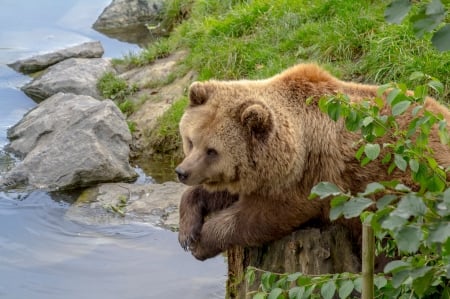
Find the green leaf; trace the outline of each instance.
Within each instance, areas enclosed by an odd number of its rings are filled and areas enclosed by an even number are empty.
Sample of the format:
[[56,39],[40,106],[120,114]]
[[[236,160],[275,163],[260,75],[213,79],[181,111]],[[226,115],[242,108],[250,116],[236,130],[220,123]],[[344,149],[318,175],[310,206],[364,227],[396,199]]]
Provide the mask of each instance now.
[[362,279],[363,278],[359,277],[357,278],[353,281],[355,290],[360,293],[362,292]]
[[428,84],[427,85],[439,94],[443,94],[444,90],[444,86],[441,82],[435,80],[428,82]]
[[390,216],[383,220],[381,224],[382,228],[384,228],[390,230],[394,230],[405,225],[406,222],[407,224],[407,219],[394,215],[392,216]]
[[294,287],[290,289],[288,293],[289,297],[289,299],[302,299],[305,292],[305,287]]
[[283,290],[280,288],[276,288],[272,289],[267,298],[268,299],[280,299],[285,297],[283,295],[282,297]]
[[431,40],[431,41],[435,48],[442,52],[446,51],[450,51],[450,24],[447,24],[441,28],[436,32],[434,34]]
[[392,114],[393,116],[397,116],[405,112],[411,104],[411,102],[409,101],[402,101],[396,104],[392,107]]
[[380,210],[384,208],[390,204],[390,203],[396,199],[398,197],[392,194],[387,194],[377,200],[376,206],[378,210]]
[[394,154],[394,162],[397,167],[398,168],[403,171],[405,171],[407,166],[407,162],[406,161],[403,157],[403,156],[398,154]]
[[338,293],[340,298],[343,299],[347,298],[352,292],[354,288],[354,286],[353,281],[349,280],[346,280],[340,285]]
[[373,161],[374,160],[377,158],[380,152],[380,146],[379,144],[375,144],[367,143],[365,147],[365,148],[364,152],[369,159]]
[[419,227],[413,226],[406,226],[402,228],[395,234],[395,238],[397,242],[398,249],[403,252],[409,253],[413,253],[417,252],[418,248],[419,248],[420,242],[423,238],[423,234]]
[[387,279],[383,276],[376,276],[374,279],[374,285],[378,288],[376,289],[380,289],[387,285]]
[[434,227],[429,229],[429,235],[427,239],[428,242],[436,243],[442,243],[446,242],[449,237],[450,239],[450,223],[448,222],[441,222]]
[[423,268],[416,269],[412,272],[411,277],[415,278],[412,283],[412,287],[413,287],[415,293],[421,297],[425,294],[427,290],[429,290],[433,281],[434,275],[434,271],[431,271],[433,267],[421,267]]
[[363,194],[362,195],[366,196],[372,194],[380,192],[385,190],[385,187],[381,184],[377,182],[372,182],[367,185],[365,190]]
[[[400,271],[393,274],[392,279],[392,284],[394,288],[399,288],[405,281],[405,280],[409,278],[410,271],[408,270],[402,270],[404,271]],[[398,297],[394,297],[392,298],[396,298]],[[402,298],[404,298],[403,296]]]
[[415,15],[410,19],[413,23],[413,28],[415,33],[417,37],[422,37],[424,33],[429,32],[436,28],[444,19],[445,15],[445,9],[440,0],[433,0],[427,4],[425,8],[423,8]]
[[355,158],[358,160],[360,160],[363,153],[364,153],[365,149],[365,144],[363,144],[357,151],[355,154]]
[[392,89],[389,93],[387,97],[387,103],[390,105],[392,105],[392,102],[396,99],[399,94],[400,94],[401,90],[397,88],[393,88],[395,89]]
[[407,262],[400,260],[394,260],[396,261],[392,261],[387,264],[384,269],[384,273],[394,273],[405,270],[405,269],[409,269],[411,268],[411,264]]
[[368,116],[364,118],[362,122],[363,127],[364,126],[367,126],[373,122],[374,120],[372,116]]
[[331,200],[330,207],[331,205],[330,214],[330,220],[334,221],[335,220],[339,218],[342,214],[344,208],[344,204],[347,202],[348,198],[349,197],[345,195],[341,195],[336,197],[335,197]]
[[253,268],[248,268],[245,276],[247,281],[248,286],[249,285],[252,285],[254,283],[255,279],[255,269]]
[[372,200],[362,197],[356,197],[351,199],[344,204],[343,213],[344,217],[347,218],[351,218],[359,216],[365,209],[369,207],[373,204]]
[[403,218],[408,219],[412,216],[421,216],[425,215],[427,209],[422,197],[417,195],[414,193],[407,193],[400,201],[397,207],[392,213],[392,214]]
[[297,272],[295,273],[289,274],[287,277],[287,281],[291,282],[296,281],[299,277],[303,275],[301,272]]
[[270,272],[266,272],[262,274],[261,280],[261,284],[263,288],[263,291],[267,292],[271,290],[275,281],[276,277],[276,275]]
[[319,196],[321,200],[330,196],[336,196],[340,194],[341,192],[337,186],[331,183],[327,182],[320,182],[320,183],[314,186],[311,191],[311,195]]
[[266,293],[262,292],[258,292],[260,293],[256,293],[253,297],[253,299],[266,299]]
[[393,23],[400,24],[402,21],[406,16],[411,8],[411,4],[409,0],[393,0],[387,7],[384,13],[385,20],[390,23]]
[[320,293],[324,299],[332,299],[336,291],[336,286],[334,281],[333,280],[329,280],[329,281],[322,285]]
[[409,165],[412,172],[417,173],[419,170],[419,163],[418,161],[414,159],[410,159],[409,161]]
[[340,103],[338,102],[333,102],[328,105],[328,107],[327,112],[331,119],[335,120],[336,122],[339,118],[341,114],[342,108]]

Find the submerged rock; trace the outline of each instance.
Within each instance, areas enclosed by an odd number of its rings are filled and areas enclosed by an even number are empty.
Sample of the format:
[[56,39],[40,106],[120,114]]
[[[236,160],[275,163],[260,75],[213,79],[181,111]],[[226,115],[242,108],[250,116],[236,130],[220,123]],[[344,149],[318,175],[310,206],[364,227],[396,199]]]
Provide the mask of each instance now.
[[162,184],[148,184],[144,185],[120,183],[103,184],[86,190],[80,195],[78,199],[69,209],[65,216],[71,220],[91,225],[95,224],[110,225],[129,223],[142,222],[167,228],[174,230],[178,230],[179,216],[179,212],[178,208],[182,193],[186,190],[187,186],[179,183],[171,182],[166,182]]
[[97,82],[104,73],[109,72],[116,73],[109,60],[100,58],[94,58],[90,59],[84,58],[70,58],[50,67],[34,80],[22,87],[22,90],[31,98],[39,102],[59,92],[70,93],[81,95],[87,95],[98,99],[102,98],[99,93],[96,86]]
[[26,73],[24,74],[32,73],[43,70],[50,66],[67,59],[72,58],[99,58],[103,56],[104,50],[100,42],[98,41],[91,41],[93,42],[88,42],[68,48],[55,51],[52,52],[34,56],[29,58],[21,59],[7,65],[19,72]]
[[89,186],[102,182],[130,181],[136,178],[137,174],[129,164],[129,145],[131,141],[131,136],[126,122],[123,115],[111,100],[100,101],[88,96],[58,93],[40,104],[35,108],[28,112],[20,122],[8,130],[8,137],[11,142],[6,146],[6,150],[14,153],[25,159],[18,164],[0,180],[0,185],[14,186],[22,183],[28,184],[32,187],[54,190],[71,189]]

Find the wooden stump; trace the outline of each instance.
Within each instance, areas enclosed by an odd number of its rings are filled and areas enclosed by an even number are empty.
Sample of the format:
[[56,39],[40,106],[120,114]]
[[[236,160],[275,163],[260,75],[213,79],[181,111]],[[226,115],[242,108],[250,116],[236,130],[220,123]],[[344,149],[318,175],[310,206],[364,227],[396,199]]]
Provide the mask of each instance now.
[[239,299],[250,298],[247,293],[258,289],[260,282],[258,274],[253,285],[248,285],[244,278],[246,267],[251,266],[261,269],[277,273],[289,273],[300,272],[304,274],[314,275],[327,273],[358,272],[361,270],[360,253],[358,246],[355,246],[355,242],[350,239],[350,234],[346,228],[338,224],[334,224],[325,228],[306,228],[298,230],[280,240],[258,247],[245,248],[241,247],[234,247],[227,252],[228,260],[227,299]]

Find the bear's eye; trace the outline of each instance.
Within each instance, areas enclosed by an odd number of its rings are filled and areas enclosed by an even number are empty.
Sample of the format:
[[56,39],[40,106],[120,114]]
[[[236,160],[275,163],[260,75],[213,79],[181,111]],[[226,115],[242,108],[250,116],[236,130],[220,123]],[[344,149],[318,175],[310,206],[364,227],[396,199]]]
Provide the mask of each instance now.
[[190,139],[186,140],[188,141],[188,147],[190,151],[193,147],[193,144],[191,140]]
[[207,151],[207,155],[210,156],[216,156],[218,154],[216,150],[212,148],[208,148]]

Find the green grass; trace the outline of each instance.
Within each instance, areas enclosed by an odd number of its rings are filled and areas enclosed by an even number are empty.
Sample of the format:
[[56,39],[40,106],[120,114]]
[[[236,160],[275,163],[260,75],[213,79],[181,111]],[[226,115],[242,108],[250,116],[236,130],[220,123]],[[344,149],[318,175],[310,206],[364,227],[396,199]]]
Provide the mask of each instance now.
[[101,77],[97,83],[97,88],[100,92],[103,98],[112,99],[124,115],[128,116],[133,113],[136,109],[136,104],[128,99],[126,98],[138,90],[137,86],[129,86],[126,80],[120,78],[111,72],[107,72]]
[[[284,0],[224,1],[198,0],[194,2],[185,0],[192,6],[189,19],[177,27],[166,42],[170,50],[177,48],[189,48],[190,53],[185,63],[198,72],[200,81],[212,78],[222,79],[261,78],[271,76],[294,64],[305,61],[315,61],[325,66],[336,75],[343,79],[381,84],[393,81],[408,82],[409,75],[414,71],[420,71],[436,77],[446,85],[445,97],[448,101],[450,80],[450,53],[440,53],[433,48],[428,38],[420,39],[415,37],[408,23],[397,25],[388,24],[384,21],[383,14],[388,1],[319,0],[315,1],[299,0]],[[152,48],[161,45],[152,45],[147,51],[153,52]]]
[[151,145],[154,150],[158,153],[166,153],[178,150],[180,149],[181,141],[179,134],[179,127],[178,125],[185,108],[188,103],[187,97],[182,97],[182,98],[174,102],[172,106],[158,119],[158,123],[157,128],[153,130],[150,134]]

